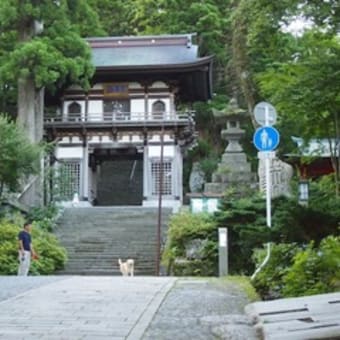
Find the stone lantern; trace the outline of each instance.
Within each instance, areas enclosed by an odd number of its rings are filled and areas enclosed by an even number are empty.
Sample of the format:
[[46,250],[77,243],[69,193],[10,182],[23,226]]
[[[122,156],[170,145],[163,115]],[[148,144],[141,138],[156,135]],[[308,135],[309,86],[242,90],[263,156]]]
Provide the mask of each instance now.
[[256,176],[251,171],[251,166],[248,162],[239,140],[244,136],[245,132],[241,127],[241,122],[247,118],[246,111],[239,108],[235,99],[231,99],[227,111],[213,111],[214,115],[217,120],[225,122],[226,128],[221,131],[221,137],[227,141],[227,145],[216,170],[213,174],[211,183],[206,183],[204,189],[204,193],[209,194],[224,194],[227,189],[232,188],[240,188],[240,184],[249,187],[249,185],[255,185]]

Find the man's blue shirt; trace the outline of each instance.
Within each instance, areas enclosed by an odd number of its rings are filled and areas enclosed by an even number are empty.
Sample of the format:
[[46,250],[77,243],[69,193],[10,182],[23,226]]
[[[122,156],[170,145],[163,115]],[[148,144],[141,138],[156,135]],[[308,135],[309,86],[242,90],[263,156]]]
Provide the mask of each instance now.
[[23,230],[21,231],[20,231],[18,235],[18,239],[22,241],[24,250],[26,251],[30,251],[31,249],[31,235],[27,231]]

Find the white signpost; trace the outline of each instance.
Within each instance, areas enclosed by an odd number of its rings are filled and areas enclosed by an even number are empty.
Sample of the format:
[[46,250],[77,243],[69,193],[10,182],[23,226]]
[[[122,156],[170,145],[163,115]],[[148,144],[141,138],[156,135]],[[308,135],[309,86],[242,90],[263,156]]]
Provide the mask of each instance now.
[[[280,140],[280,136],[277,130],[270,125],[275,125],[277,118],[277,114],[275,108],[271,104],[264,102],[259,102],[254,109],[254,114],[256,122],[262,126],[255,131],[253,139],[255,147],[259,150],[258,157],[265,160],[265,169],[266,191],[266,217],[267,227],[271,228],[271,182],[270,167],[271,159],[275,157],[274,149],[278,146]],[[270,241],[267,245],[267,255],[263,262],[256,270],[250,279],[254,279],[256,275],[268,261],[270,257]]]
[[219,243],[218,241],[219,247],[219,277],[228,275],[228,233],[227,228],[218,228],[218,235]]

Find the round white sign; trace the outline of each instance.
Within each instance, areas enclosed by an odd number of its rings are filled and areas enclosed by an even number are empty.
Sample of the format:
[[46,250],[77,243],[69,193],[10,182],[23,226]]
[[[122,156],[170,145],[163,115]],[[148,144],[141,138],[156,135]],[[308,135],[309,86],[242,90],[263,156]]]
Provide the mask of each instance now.
[[277,120],[277,114],[275,109],[270,103],[264,102],[260,102],[255,106],[254,110],[254,114],[256,122],[262,126],[270,126],[275,125],[275,124]]

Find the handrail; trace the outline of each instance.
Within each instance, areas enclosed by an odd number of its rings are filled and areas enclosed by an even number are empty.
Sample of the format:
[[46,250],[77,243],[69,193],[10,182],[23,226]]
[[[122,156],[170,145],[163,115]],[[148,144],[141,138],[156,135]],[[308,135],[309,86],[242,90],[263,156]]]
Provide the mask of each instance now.
[[40,176],[36,175],[28,182],[30,183],[26,184],[24,188],[21,192],[17,194],[16,198],[18,199],[16,200],[20,200],[22,197],[39,178],[39,177]]
[[45,115],[44,120],[45,123],[90,123],[99,123],[118,122],[122,123],[127,122],[140,122],[138,123],[147,122],[182,122],[189,121],[193,120],[195,113],[194,111],[188,111],[184,112],[164,112],[158,113],[116,112],[89,113],[85,115],[84,113],[76,114],[71,114],[71,113],[61,116],[57,116]]

